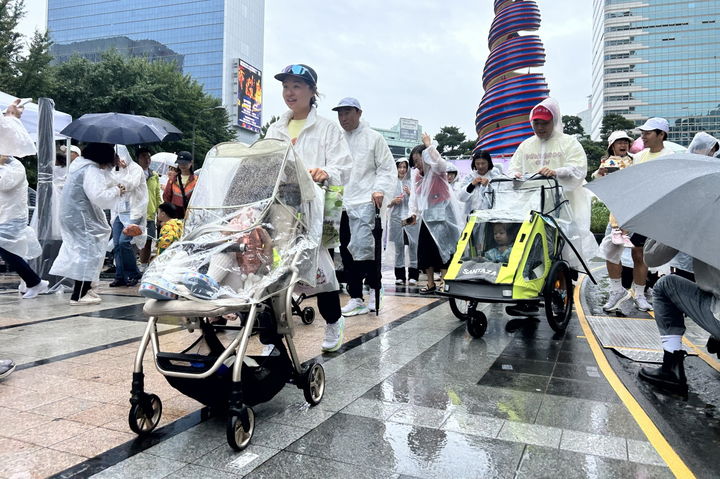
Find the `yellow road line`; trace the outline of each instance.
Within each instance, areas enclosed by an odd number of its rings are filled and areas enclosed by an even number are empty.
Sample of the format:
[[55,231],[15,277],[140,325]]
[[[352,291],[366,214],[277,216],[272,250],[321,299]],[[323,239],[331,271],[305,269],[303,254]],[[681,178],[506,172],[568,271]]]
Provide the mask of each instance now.
[[691,349],[710,366],[716,370],[720,372],[720,363],[714,358],[701,349],[691,341],[685,337],[683,337],[683,343]]
[[686,479],[696,478],[692,472],[674,450],[637,401],[627,389],[613,370],[604,354],[598,341],[588,323],[580,299],[580,290],[586,279],[587,275],[582,275],[575,288],[574,297],[578,318],[597,363],[603,374],[645,434],[649,441],[676,477]]

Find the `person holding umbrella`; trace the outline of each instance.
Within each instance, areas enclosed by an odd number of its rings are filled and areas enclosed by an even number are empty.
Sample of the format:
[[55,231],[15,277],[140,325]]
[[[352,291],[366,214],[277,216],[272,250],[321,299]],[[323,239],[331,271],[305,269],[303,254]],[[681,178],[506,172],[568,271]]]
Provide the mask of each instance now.
[[63,242],[57,257],[50,270],[50,274],[75,280],[74,289],[70,299],[70,305],[77,306],[101,303],[101,298],[91,291],[91,284],[98,281],[111,231],[103,210],[113,208],[118,199],[126,193],[125,187],[121,184],[113,183],[107,172],[115,163],[115,150],[113,145],[101,143],[90,143],[83,149],[83,155],[71,163],[63,192],[60,215],[61,231]]
[[716,187],[720,179],[720,162],[712,158],[691,154],[671,154],[658,161],[651,161],[630,167],[589,184],[587,188],[594,192],[614,213],[622,227],[642,234],[647,237],[644,247],[644,263],[651,267],[658,267],[668,262],[680,251],[690,256],[695,276],[695,283],[678,275],[665,275],[653,287],[655,316],[664,352],[662,366],[658,368],[644,368],[638,373],[641,379],[676,392],[687,393],[687,383],[684,370],[685,351],[681,350],[682,338],[685,331],[685,315],[713,336],[708,343],[708,351],[717,352],[717,343],[712,339],[720,337],[720,244],[717,240],[720,235],[720,190]]
[[[318,95],[317,86],[318,76],[313,68],[302,64],[290,64],[273,77],[282,83],[284,100],[289,110],[282,115],[279,120],[271,124],[265,138],[279,139],[294,144],[294,151],[302,160],[314,181],[318,183],[326,182],[331,185],[342,186],[347,184],[352,166],[352,157],[341,129],[333,122],[318,115],[316,107]],[[344,336],[344,318],[341,311],[339,293],[339,285],[333,274],[321,292],[317,293],[317,303],[319,311],[326,321],[325,337],[321,347],[323,351],[331,352],[340,349]],[[318,254],[325,256],[325,262],[332,264],[329,251],[321,248]]]
[[[386,212],[387,202],[394,190],[396,174],[392,154],[384,138],[361,119],[363,111],[358,100],[351,97],[342,99],[333,110],[337,112],[339,122],[344,132],[353,160],[352,172],[344,193],[344,210],[342,215],[340,235],[342,260],[348,286],[349,301],[341,310],[344,316],[350,316],[366,314],[370,311],[379,311],[380,305],[377,298],[382,294],[381,276],[380,278],[381,265],[382,240],[376,237],[382,234],[382,218]],[[367,282],[368,286],[376,291],[376,295],[371,297],[366,307],[363,296],[363,281]]]
[[181,151],[177,153],[176,168],[168,173],[168,179],[163,194],[163,201],[171,203],[181,209],[183,217],[197,182],[197,175],[194,174],[193,165],[193,157],[188,151]]

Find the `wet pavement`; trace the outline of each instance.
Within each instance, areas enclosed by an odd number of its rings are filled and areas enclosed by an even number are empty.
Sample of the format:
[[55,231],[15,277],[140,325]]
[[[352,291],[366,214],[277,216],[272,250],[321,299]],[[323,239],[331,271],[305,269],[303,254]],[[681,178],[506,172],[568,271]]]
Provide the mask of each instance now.
[[[0,351],[11,353],[20,364],[16,373],[0,383],[2,454],[0,477],[99,477],[103,478],[346,477],[368,478],[483,477],[535,477],[654,478],[673,477],[673,473],[603,372],[576,315],[563,336],[552,331],[545,320],[509,318],[500,306],[482,306],[490,321],[484,338],[472,339],[443,299],[417,296],[415,288],[394,288],[386,276],[386,299],[381,315],[350,318],[347,342],[337,354],[319,354],[322,321],[295,327],[301,358],[322,361],[327,375],[327,388],[322,403],[310,409],[297,388],[288,386],[269,402],[254,407],[257,426],[250,446],[238,454],[226,444],[224,418],[211,416],[203,406],[171,389],[146,357],[147,390],[162,397],[164,410],[159,430],[140,440],[127,428],[130,371],[144,319],[139,313],[143,301],[131,291],[105,291],[103,305],[70,310],[58,297],[46,296],[22,303],[12,291],[0,292]],[[637,366],[605,349],[613,368],[697,477],[718,477],[716,459],[696,454],[697,442],[717,451],[718,430],[712,396],[716,397],[717,371],[707,372],[701,358],[689,362],[691,393],[689,401],[657,394],[634,380]],[[188,332],[166,323],[163,339],[168,344],[184,344]],[[587,287],[582,306],[592,312],[603,291]],[[662,418],[685,416],[685,423]]]

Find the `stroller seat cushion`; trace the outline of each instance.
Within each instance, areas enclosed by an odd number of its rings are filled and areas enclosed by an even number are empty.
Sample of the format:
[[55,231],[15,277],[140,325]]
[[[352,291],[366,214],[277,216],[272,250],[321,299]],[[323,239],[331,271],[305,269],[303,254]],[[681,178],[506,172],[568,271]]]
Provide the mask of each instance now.
[[225,300],[221,299],[210,302],[202,302],[186,300],[164,300],[166,301],[151,299],[146,301],[142,310],[146,316],[163,316],[186,317],[203,317],[220,316],[226,314],[237,312],[247,311],[251,308],[251,303],[238,303],[237,299],[233,298],[229,298]]

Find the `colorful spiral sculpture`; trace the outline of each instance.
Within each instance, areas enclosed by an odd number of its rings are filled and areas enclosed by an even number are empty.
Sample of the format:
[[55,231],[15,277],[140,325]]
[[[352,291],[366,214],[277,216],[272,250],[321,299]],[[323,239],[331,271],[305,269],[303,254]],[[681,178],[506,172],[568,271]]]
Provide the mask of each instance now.
[[542,73],[520,73],[518,70],[544,66],[545,60],[545,51],[540,37],[536,35],[522,35],[518,32],[539,30],[541,20],[540,12],[535,0],[494,0],[495,18],[492,23],[489,35],[489,55],[484,66],[483,83],[485,93],[477,111],[475,123],[478,136],[475,150],[481,149],[489,151],[493,157],[507,157],[513,154],[520,143],[533,134],[528,118],[531,109],[549,95],[549,88]]

